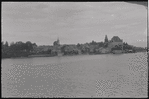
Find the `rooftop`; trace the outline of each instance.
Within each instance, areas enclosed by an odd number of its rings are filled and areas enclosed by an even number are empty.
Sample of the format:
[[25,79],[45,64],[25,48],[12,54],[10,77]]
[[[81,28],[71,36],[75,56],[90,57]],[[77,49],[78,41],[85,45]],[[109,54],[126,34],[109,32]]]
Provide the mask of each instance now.
[[111,41],[118,42],[122,42],[122,40],[117,36],[113,36],[113,39],[112,37]]

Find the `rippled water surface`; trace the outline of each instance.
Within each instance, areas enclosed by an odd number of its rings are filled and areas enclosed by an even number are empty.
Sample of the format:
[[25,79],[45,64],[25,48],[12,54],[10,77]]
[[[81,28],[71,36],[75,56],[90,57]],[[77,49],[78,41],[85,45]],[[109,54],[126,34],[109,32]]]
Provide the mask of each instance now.
[[134,54],[120,54],[114,55],[110,54],[104,55],[85,55],[75,56],[53,57],[42,57],[30,58],[2,59],[2,74],[1,78],[2,88],[2,96],[5,97],[147,97],[147,88],[148,90],[147,82],[148,78],[147,55],[146,53],[136,53]]

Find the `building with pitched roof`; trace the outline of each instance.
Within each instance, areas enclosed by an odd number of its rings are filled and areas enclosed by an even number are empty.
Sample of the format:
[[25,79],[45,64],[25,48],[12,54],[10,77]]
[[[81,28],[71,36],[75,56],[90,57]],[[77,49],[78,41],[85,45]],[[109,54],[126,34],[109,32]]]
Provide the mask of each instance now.
[[109,41],[108,46],[108,47],[112,48],[120,45],[123,45],[123,40],[121,39],[117,36],[113,36],[113,38]]
[[117,36],[113,36],[113,38],[109,41],[108,46],[108,48],[112,49],[113,48],[119,47],[121,49],[117,50],[115,48],[114,52],[116,52],[121,53],[123,50],[123,40],[121,39]]

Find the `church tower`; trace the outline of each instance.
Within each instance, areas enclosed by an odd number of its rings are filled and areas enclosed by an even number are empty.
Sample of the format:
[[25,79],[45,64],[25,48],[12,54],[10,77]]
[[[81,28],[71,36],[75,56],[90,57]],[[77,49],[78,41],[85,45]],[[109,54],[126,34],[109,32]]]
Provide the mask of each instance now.
[[105,37],[104,43],[108,43],[108,38],[106,34]]
[[59,36],[57,39],[57,54],[58,56],[62,56],[60,43]]

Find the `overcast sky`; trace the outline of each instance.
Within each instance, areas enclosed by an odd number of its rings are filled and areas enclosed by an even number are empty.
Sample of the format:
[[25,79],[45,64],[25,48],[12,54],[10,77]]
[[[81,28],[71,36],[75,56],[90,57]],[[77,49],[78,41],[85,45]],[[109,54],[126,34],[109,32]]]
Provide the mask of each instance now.
[[144,6],[140,5],[123,2],[69,2],[32,2],[34,3],[28,2],[21,2],[17,3],[7,2],[2,2],[2,40],[10,42],[23,41],[23,42],[30,41],[39,45],[52,45],[55,40],[59,37],[61,44],[73,44],[90,42],[93,40],[97,42],[104,41],[105,35],[107,35],[109,40],[114,36],[119,36],[123,41],[133,45],[138,46],[145,47],[147,40],[147,10]]

